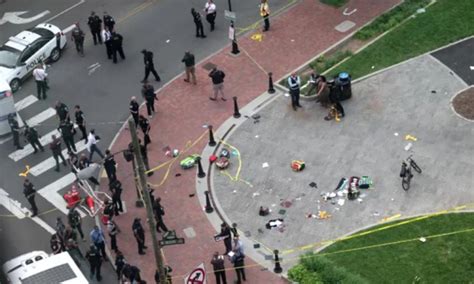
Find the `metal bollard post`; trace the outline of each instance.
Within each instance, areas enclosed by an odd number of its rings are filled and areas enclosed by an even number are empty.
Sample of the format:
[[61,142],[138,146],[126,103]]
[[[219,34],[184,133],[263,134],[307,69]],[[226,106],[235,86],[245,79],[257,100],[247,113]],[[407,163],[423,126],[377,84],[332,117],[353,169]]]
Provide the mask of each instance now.
[[205,209],[206,213],[212,213],[214,210],[212,206],[211,206],[209,194],[211,193],[209,191],[205,191],[206,199],[206,204]]
[[233,97],[234,105],[234,112],[233,117],[235,118],[239,118],[241,117],[241,113],[240,115],[238,104],[237,101],[237,97],[235,96]]
[[270,72],[268,73],[269,79],[269,84],[268,93],[271,94],[275,93],[275,91],[273,83],[272,74],[273,76],[272,72]]
[[280,273],[282,272],[282,268],[280,264],[280,260],[278,255],[279,251],[278,250],[274,250],[275,260],[275,265],[274,270],[273,268],[274,273]]
[[209,141],[208,145],[212,147],[215,146],[216,146],[216,142],[214,138],[213,131],[213,129],[212,125],[210,125],[208,126],[209,132]]
[[201,162],[201,158],[200,157],[196,159],[196,161],[198,164],[198,172],[197,176],[200,178],[204,178],[206,175],[206,174],[203,169]]

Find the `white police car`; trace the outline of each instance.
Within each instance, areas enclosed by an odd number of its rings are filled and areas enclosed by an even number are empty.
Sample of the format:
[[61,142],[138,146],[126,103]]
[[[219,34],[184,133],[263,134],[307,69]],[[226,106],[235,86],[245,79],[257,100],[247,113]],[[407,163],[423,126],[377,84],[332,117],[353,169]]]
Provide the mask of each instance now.
[[18,90],[22,81],[30,75],[37,64],[44,62],[45,60],[56,61],[61,57],[61,50],[65,47],[67,42],[66,37],[59,28],[51,24],[43,23],[35,27],[21,32],[15,36],[10,38],[5,44],[0,47],[0,79],[6,80],[9,84],[13,93]]

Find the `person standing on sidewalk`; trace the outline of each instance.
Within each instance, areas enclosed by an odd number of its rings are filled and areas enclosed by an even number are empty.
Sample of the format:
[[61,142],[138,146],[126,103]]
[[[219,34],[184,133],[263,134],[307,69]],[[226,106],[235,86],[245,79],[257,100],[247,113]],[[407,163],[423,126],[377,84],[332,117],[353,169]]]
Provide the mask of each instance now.
[[213,257],[210,262],[212,264],[216,281],[217,284],[221,284],[221,280],[222,280],[222,284],[227,284],[226,278],[226,274],[224,262],[224,255],[219,255],[218,251],[213,254]]
[[112,53],[113,55],[112,48],[112,35],[109,29],[105,26],[102,30],[101,32],[101,36],[102,40],[104,43],[106,48],[106,52],[108,59],[112,59]]
[[59,125],[58,129],[62,135],[63,139],[68,150],[68,152],[77,152],[77,150],[75,146],[74,139],[75,131],[74,126],[70,121],[66,120],[62,120]]
[[217,236],[225,239],[223,239],[223,240],[225,247],[225,254],[230,253],[228,252],[232,251],[232,241],[231,230],[228,224],[224,222],[224,223],[221,224],[221,231]]
[[144,135],[144,143],[145,147],[152,142],[149,135],[151,128],[149,121],[149,120],[142,115],[140,115],[139,118],[139,125]]
[[111,153],[109,149],[108,148],[105,152],[106,156],[105,157],[104,163],[103,165],[109,180],[109,184],[116,180],[117,179],[116,174],[116,163],[114,159],[114,157]]
[[140,82],[145,83],[143,82],[147,81],[150,71],[154,76],[156,81],[160,82],[162,80],[161,79],[154,67],[153,54],[153,52],[144,49],[141,51],[144,57],[145,73],[144,79]]
[[13,138],[13,143],[15,147],[19,150],[23,149],[23,148],[20,143],[20,128],[18,123],[16,119],[16,114],[14,113],[8,115],[8,121],[11,131]]
[[90,236],[91,240],[98,250],[100,250],[101,254],[102,258],[103,256],[104,261],[107,261],[107,258],[105,250],[105,237],[102,230],[96,225],[95,225],[93,229],[90,233]]
[[119,283],[124,283],[122,282],[123,278],[122,275],[123,269],[126,263],[126,261],[121,251],[116,251],[116,255],[115,262],[117,278],[119,281]]
[[216,6],[213,0],[208,0],[205,5],[204,11],[206,12],[206,19],[210,25],[210,30],[211,32],[214,31],[215,27],[215,21],[217,13],[216,10]]
[[41,144],[39,140],[39,135],[35,128],[27,126],[25,126],[25,129],[24,134],[28,142],[30,143],[34,150],[34,154],[36,154],[38,152],[38,148],[42,151],[40,152],[44,152],[44,148]]
[[152,118],[154,113],[155,113],[155,105],[154,107],[155,100],[157,101],[158,99],[155,93],[154,87],[146,81],[143,84],[142,90],[141,91],[142,95],[146,102],[147,111],[149,118]]
[[110,32],[113,32],[114,30],[115,21],[112,16],[110,16],[105,10],[103,13],[103,22],[105,27],[107,27]]
[[298,107],[302,107],[299,102],[300,96],[300,88],[301,82],[300,77],[295,74],[294,71],[288,79],[288,84],[290,88],[290,92],[292,104],[293,109],[296,111]]
[[116,237],[119,232],[120,234],[120,230],[113,220],[108,220],[107,225],[107,229],[110,237],[111,243],[111,249],[115,251],[116,253],[120,250],[118,250],[117,241]]
[[48,75],[45,71],[43,64],[38,64],[35,69],[34,69],[32,74],[35,79],[37,87],[37,96],[40,101],[42,97],[45,101],[47,97],[46,92],[48,88],[47,83],[47,79]]
[[218,99],[217,98],[219,91],[222,97],[220,98],[224,101],[226,101],[226,100],[223,89],[224,89],[224,83],[225,73],[217,68],[218,67],[214,67],[209,74],[209,77],[211,77],[213,85],[214,92],[214,96],[209,98],[211,100],[215,101]]
[[75,27],[73,30],[71,34],[71,39],[75,44],[76,49],[78,53],[81,57],[84,57],[84,43],[85,35],[81,28],[80,27],[78,22],[75,23]]
[[121,182],[117,179],[116,179],[109,184],[109,188],[112,193],[112,201],[119,212],[123,212],[123,207],[121,199],[122,187]]
[[96,278],[99,283],[102,279],[100,270],[101,270],[102,259],[98,250],[94,244],[91,244],[89,250],[86,254],[85,258],[89,261],[90,267],[90,275],[89,277],[92,281],[92,279],[96,274]]
[[185,65],[186,79],[184,79],[184,81],[189,83],[190,81],[190,76],[193,84],[196,85],[195,66],[195,58],[193,54],[189,51],[186,51],[182,61]]
[[268,3],[268,0],[261,0],[260,9],[260,16],[262,17],[264,21],[264,25],[263,32],[265,32],[269,30],[270,26],[269,15],[270,17],[270,11]]
[[241,284],[241,280],[246,281],[245,269],[245,265],[244,260],[245,256],[243,248],[243,245],[239,238],[238,234],[234,239],[234,245],[233,254],[231,258],[231,261],[234,265],[235,270],[237,275],[237,279],[236,284]]
[[88,137],[88,141],[86,146],[90,154],[89,155],[89,161],[92,161],[92,157],[94,153],[95,151],[103,160],[104,156],[100,150],[97,146],[97,140],[101,139],[95,133],[95,129],[91,129],[91,130]]
[[31,216],[32,218],[38,215],[38,209],[35,201],[35,197],[36,191],[33,184],[28,180],[30,179],[25,179],[23,186],[23,193],[26,198],[30,204],[31,205],[31,209],[33,213]]
[[56,166],[55,171],[59,172],[60,170],[59,163],[59,159],[60,157],[62,161],[64,166],[67,166],[66,161],[62,153],[61,144],[61,143],[60,139],[55,136],[57,135],[52,135],[52,141],[49,145],[50,148],[52,152],[54,158],[56,162]]
[[131,114],[135,124],[135,128],[136,127],[138,126],[139,118],[139,105],[137,101],[135,96],[132,96],[130,102],[129,106],[130,114]]
[[102,20],[96,15],[94,11],[93,12],[92,10],[91,15],[88,19],[88,24],[93,37],[94,45],[97,45],[97,41],[100,44],[102,44],[102,39],[100,34],[101,30],[101,28]]
[[163,220],[163,217],[165,214],[164,208],[161,205],[161,198],[159,197],[154,200],[154,202],[153,207],[155,215],[156,225],[156,229],[158,233],[161,233],[160,227],[165,233],[169,231]]
[[119,54],[122,60],[125,60],[126,57],[125,57],[123,49],[123,36],[118,33],[114,31],[111,35],[112,56],[112,57],[114,65],[116,62],[117,64],[117,53]]
[[85,123],[85,118],[83,113],[79,105],[76,105],[75,108],[75,119],[76,123],[82,134],[82,136],[81,140],[84,140],[86,144],[87,142],[87,133]]
[[80,235],[82,240],[85,241],[84,234],[82,228],[82,222],[81,217],[79,213],[75,208],[71,208],[69,211],[68,216],[68,223],[71,227],[72,228],[78,231]]
[[140,255],[144,255],[145,254],[144,249],[148,248],[145,245],[145,233],[140,221],[142,220],[139,218],[135,218],[132,226],[133,233],[137,242],[138,248],[138,252]]
[[202,21],[201,14],[198,12],[193,8],[192,7],[191,12],[196,28],[196,37],[205,38],[206,38],[206,36],[203,31],[203,25]]

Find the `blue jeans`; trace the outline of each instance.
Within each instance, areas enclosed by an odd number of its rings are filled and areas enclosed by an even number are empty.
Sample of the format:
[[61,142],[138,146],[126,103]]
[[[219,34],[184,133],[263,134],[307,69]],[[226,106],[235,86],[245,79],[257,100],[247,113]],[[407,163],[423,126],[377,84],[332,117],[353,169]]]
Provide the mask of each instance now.
[[92,161],[92,157],[95,151],[96,153],[97,151],[97,153],[103,160],[104,156],[100,150],[96,145],[97,144],[92,144],[90,148],[89,162],[90,161]]

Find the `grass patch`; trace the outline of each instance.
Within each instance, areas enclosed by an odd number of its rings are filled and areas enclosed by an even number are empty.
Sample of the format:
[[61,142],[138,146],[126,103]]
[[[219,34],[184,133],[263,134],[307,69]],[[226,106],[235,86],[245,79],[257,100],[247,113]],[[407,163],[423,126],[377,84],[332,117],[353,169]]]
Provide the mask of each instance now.
[[[336,254],[330,254],[338,251],[412,239],[474,228],[474,213],[459,213],[435,216],[433,217],[348,240],[339,242],[325,249],[322,253],[330,253],[323,256],[347,272],[371,283],[470,283],[474,278],[474,231],[435,238],[427,238],[425,243],[418,241],[400,243],[391,245]],[[304,264],[301,259],[300,264]]]
[[322,3],[339,8],[340,7],[341,7],[347,3],[349,1],[347,0],[320,0]]
[[426,12],[418,15],[386,35],[373,44],[343,63],[332,71],[331,74],[336,74],[342,71],[347,71],[351,74],[352,78],[357,78],[367,74],[384,68],[424,53],[474,34],[474,1],[468,0],[461,0],[457,1],[447,0],[438,0],[435,4],[429,7]]
[[394,27],[413,14],[420,8],[424,7],[429,4],[432,0],[406,0],[396,7],[378,17],[372,22],[368,25],[364,27],[355,34],[354,38],[361,40],[366,40],[374,37],[381,34],[386,31]]

